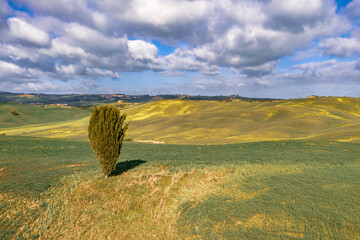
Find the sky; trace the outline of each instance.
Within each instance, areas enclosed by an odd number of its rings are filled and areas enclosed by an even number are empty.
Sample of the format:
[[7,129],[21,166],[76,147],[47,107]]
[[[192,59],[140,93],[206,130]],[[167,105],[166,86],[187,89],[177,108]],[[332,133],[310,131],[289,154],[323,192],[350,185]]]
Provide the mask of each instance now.
[[360,97],[360,0],[170,0],[14,0],[10,1],[0,0],[0,91],[24,93],[92,93],[111,94],[115,93],[140,94],[240,95],[246,97],[291,98],[305,97],[311,95]]

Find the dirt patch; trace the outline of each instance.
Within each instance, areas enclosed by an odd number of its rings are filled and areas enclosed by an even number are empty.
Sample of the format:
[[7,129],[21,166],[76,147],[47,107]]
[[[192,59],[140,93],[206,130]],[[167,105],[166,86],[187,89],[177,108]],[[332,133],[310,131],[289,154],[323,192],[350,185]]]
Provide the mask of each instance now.
[[135,140],[135,142],[144,143],[159,144],[164,144],[166,143],[162,141],[148,140]]
[[65,167],[70,168],[79,166],[88,165],[88,163],[83,163],[79,164],[73,164],[65,166]]
[[82,166],[90,164],[88,163],[81,163],[79,164],[63,165],[56,166],[48,169],[46,170],[53,170],[61,168],[70,168]]
[[23,95],[18,95],[18,97],[25,98],[36,98],[36,96],[28,94],[21,94]]
[[0,177],[2,175],[2,171],[6,168],[4,167],[2,168],[0,168]]

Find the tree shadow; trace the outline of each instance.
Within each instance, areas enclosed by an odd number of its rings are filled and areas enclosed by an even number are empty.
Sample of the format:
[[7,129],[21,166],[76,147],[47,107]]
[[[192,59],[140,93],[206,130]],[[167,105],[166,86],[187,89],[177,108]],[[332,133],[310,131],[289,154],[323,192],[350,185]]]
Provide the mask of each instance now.
[[139,160],[133,160],[117,163],[116,167],[112,174],[109,175],[111,176],[117,176],[122,174],[123,173],[136,167],[147,162],[148,161],[141,160],[137,159]]

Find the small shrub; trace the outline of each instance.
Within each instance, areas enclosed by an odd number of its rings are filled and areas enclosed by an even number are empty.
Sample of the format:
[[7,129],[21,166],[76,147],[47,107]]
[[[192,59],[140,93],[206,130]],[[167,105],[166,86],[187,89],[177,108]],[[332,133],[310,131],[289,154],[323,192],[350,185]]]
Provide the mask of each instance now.
[[10,113],[14,116],[16,116],[20,115],[17,111],[13,111]]
[[91,115],[89,124],[88,129],[88,136],[91,143],[92,148],[96,156],[99,160],[101,165],[102,170],[106,177],[110,175],[114,171],[116,166],[116,162],[120,154],[122,148],[122,144],[125,137],[125,134],[128,128],[129,123],[125,124],[126,114],[121,112],[116,106],[105,105],[100,107],[96,106],[94,107]]

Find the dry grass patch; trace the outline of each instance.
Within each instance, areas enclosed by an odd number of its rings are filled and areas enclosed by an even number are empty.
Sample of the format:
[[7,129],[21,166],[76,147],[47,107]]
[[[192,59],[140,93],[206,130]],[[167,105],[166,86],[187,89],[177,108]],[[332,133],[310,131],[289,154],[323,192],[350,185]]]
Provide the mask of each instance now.
[[30,239],[37,236],[31,233],[31,226],[38,216],[38,215],[42,208],[39,199],[30,198],[23,196],[14,196],[9,193],[2,193],[0,196],[0,239],[19,239],[23,238]]
[[219,190],[218,186],[229,173],[229,170],[204,169],[176,170],[163,167],[155,167],[149,169],[126,172],[119,176],[111,177],[107,179],[100,178],[82,181],[71,178],[67,180],[61,188],[54,188],[48,191],[47,209],[39,218],[33,227],[35,231],[42,239],[121,239],[175,239],[178,235],[177,223],[182,206],[185,202],[203,199]]

